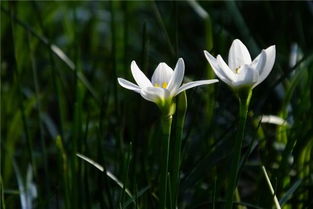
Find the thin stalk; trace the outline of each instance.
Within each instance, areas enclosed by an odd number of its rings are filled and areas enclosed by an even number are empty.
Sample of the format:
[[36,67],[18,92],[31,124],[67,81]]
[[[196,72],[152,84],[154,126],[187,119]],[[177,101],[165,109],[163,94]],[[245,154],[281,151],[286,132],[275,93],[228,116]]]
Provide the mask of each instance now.
[[[30,53],[30,57],[32,68],[32,73],[35,91],[36,101],[36,107],[38,112],[37,115],[37,120],[39,128],[39,132],[40,140],[44,162],[45,170],[47,167],[47,158],[46,145],[44,139],[44,134],[42,122],[41,120],[42,116],[41,105],[39,93],[39,87],[38,76],[37,71],[35,58],[34,53],[34,47],[31,41],[31,37],[29,33],[27,33],[27,40]],[[37,176],[36,171],[36,167],[34,163],[33,159],[31,159],[31,162],[34,175]]]
[[184,92],[178,96],[177,103],[177,107],[175,137],[173,138],[171,150],[172,150],[171,159],[170,171],[172,172],[171,179],[172,206],[170,208],[175,209],[177,205],[178,195],[179,186],[180,180],[180,176],[181,156],[181,152],[182,140],[183,130],[185,119],[186,112],[187,108],[187,97],[185,92]]
[[[114,78],[117,78],[117,28],[116,26],[117,22],[115,16],[116,18],[116,3],[113,1],[111,1],[109,5],[110,5],[111,19],[110,25],[111,27],[111,43],[112,41],[111,50],[112,69],[113,71],[111,76],[114,76]],[[120,115],[119,113],[120,109],[118,107],[118,102],[117,87],[117,83],[115,82],[113,82],[113,86],[114,100],[115,109],[117,110],[117,114]]]
[[62,167],[61,172],[61,173],[65,174],[63,176],[64,192],[63,194],[64,196],[64,208],[66,209],[70,209],[71,204],[70,193],[69,177],[68,162],[67,154],[64,148],[61,136],[57,136],[55,142],[57,147],[59,151],[59,160]]
[[[33,155],[32,144],[30,134],[28,128],[28,122],[26,119],[24,100],[23,96],[21,83],[22,79],[22,70],[19,62],[18,61],[19,54],[17,53],[20,51],[16,42],[17,36],[15,30],[15,25],[13,21],[10,21],[12,35],[13,37],[14,59],[14,61],[16,66],[16,70],[14,71],[15,75],[15,80],[18,90],[19,109],[20,109],[23,126],[25,132],[25,136],[27,144],[28,158],[32,165],[33,165]],[[14,7],[10,8],[11,16],[13,12]]]
[[232,209],[234,192],[237,186],[238,174],[239,169],[240,165],[240,159],[241,153],[242,143],[244,139],[245,128],[248,110],[251,97],[252,93],[252,89],[248,89],[250,90],[245,90],[241,92],[239,92],[238,96],[240,109],[239,114],[239,127],[238,131],[236,135],[234,147],[232,154],[232,159],[228,189],[227,193],[226,194],[226,209]]
[[5,207],[4,192],[4,188],[2,179],[1,172],[0,173],[0,191],[1,199],[0,197],[1,203],[0,204],[1,208],[5,209],[7,207]]
[[160,196],[160,202],[159,209],[165,209],[166,207],[167,190],[168,176],[169,153],[170,141],[171,130],[172,120],[172,115],[163,115],[161,121],[162,131],[163,135],[162,140],[162,146],[161,152],[164,151],[161,155],[161,161],[160,163],[161,167],[160,186],[160,193],[159,198]]
[[[241,201],[240,195],[237,187],[235,190],[235,201],[238,203],[242,202]],[[245,209],[247,208],[243,205],[238,204],[238,209]]]
[[262,166],[262,170],[263,172],[269,187],[272,195],[273,196],[275,205],[277,209],[281,209],[281,207],[278,200],[276,194],[275,196],[275,192],[273,188],[267,173],[265,168],[266,167]]
[[154,0],[152,1],[152,5],[153,11],[156,17],[156,21],[157,20],[159,25],[160,25],[162,31],[163,31],[166,41],[167,41],[170,53],[173,56],[175,56],[175,50],[172,44],[172,42],[170,38],[169,34],[166,28],[165,24],[163,20],[162,15],[161,15],[156,2],[158,1]]

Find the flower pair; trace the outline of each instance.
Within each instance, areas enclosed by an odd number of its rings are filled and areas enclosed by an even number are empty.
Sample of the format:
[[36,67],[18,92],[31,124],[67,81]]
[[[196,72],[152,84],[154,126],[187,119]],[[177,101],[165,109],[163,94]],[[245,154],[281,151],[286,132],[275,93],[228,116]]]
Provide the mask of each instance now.
[[[228,66],[219,54],[215,59],[208,51],[203,51],[217,77],[219,78],[236,91],[242,88],[252,89],[263,81],[270,73],[274,64],[276,52],[275,45],[271,46],[264,50],[252,61],[249,53],[245,45],[240,40],[236,39],[232,44],[229,51],[228,62]],[[215,79],[209,80],[203,80],[191,82],[181,85],[183,81],[185,68],[184,62],[182,58],[179,59],[174,70],[165,63],[160,63],[155,70],[150,81],[142,72],[138,67],[135,61],[132,61],[131,66],[132,75],[138,85],[137,85],[122,78],[118,78],[119,84],[123,87],[134,91],[138,93],[147,100],[155,103],[161,108],[166,107],[171,104],[174,97],[185,90],[198,86],[219,82]]]

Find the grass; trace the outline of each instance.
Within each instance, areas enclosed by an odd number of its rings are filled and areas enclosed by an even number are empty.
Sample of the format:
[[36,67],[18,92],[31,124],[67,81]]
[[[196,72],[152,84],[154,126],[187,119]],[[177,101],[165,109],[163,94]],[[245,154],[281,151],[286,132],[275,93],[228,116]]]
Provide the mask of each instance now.
[[[122,77],[132,81],[129,64],[135,59],[140,68],[150,77],[159,62],[166,62],[173,68],[179,57],[183,57],[186,65],[186,80],[214,79],[214,74],[203,54],[204,49],[215,55],[220,54],[226,58],[231,41],[239,37],[251,51],[253,58],[263,49],[275,43],[277,51],[275,65],[269,77],[253,91],[243,140],[237,190],[234,208],[276,208],[278,201],[282,209],[308,209],[313,207],[312,149],[313,145],[313,51],[312,4],[308,2],[235,2],[189,1],[70,1],[66,2],[14,1],[1,1],[0,21],[1,25],[1,114],[1,163],[0,190],[1,208],[75,209],[134,208],[139,209],[158,208],[160,199],[160,159],[164,158],[161,144],[163,139],[160,112],[156,105],[143,99],[138,95],[119,86],[116,77]],[[235,96],[223,82],[189,90],[178,98],[176,112],[173,118],[168,166],[166,205],[168,209],[175,208],[176,203],[180,209],[224,208],[229,185],[227,181],[231,166],[230,152],[237,132],[239,107]],[[280,125],[260,122],[262,115],[276,115],[288,122]]]

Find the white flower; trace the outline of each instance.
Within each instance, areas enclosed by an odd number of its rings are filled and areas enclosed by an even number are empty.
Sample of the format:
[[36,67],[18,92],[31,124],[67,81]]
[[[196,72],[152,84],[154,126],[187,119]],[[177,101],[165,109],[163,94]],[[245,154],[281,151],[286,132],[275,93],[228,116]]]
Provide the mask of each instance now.
[[208,52],[204,50],[205,55],[216,75],[223,81],[231,87],[237,89],[242,87],[246,87],[253,88],[259,84],[268,76],[271,71],[274,64],[276,53],[275,45],[273,45],[264,50],[252,61],[249,52],[244,44],[240,40],[236,39],[233,42],[230,48],[228,58],[228,66],[219,54],[216,59]]
[[138,85],[135,84],[122,78],[118,78],[118,81],[121,86],[127,89],[132,90],[140,94],[145,99],[152,102],[156,103],[161,106],[170,103],[173,97],[186,90],[197,86],[214,83],[219,81],[217,79],[207,80],[203,80],[191,82],[181,85],[183,81],[185,67],[184,62],[182,58],[180,58],[177,63],[175,67],[174,72],[167,64],[163,62],[158,65],[154,72],[150,81],[138,67],[135,61],[132,61],[131,66],[131,71],[135,81]]

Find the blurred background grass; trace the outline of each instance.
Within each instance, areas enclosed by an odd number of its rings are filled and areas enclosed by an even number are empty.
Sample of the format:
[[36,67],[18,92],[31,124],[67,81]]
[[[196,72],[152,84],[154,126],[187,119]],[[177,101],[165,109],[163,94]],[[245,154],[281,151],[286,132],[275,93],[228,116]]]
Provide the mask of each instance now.
[[[131,80],[130,61],[136,60],[141,69],[150,77],[159,62],[166,62],[173,67],[179,57],[183,57],[186,64],[186,79],[195,80],[213,78],[213,74],[203,54],[203,49],[226,57],[232,40],[238,38],[245,43],[254,57],[264,48],[276,44],[277,53],[274,68],[269,77],[255,89],[250,108],[243,154],[245,158],[238,187],[242,208],[273,208],[273,199],[261,170],[261,164],[266,167],[283,209],[308,209],[313,207],[312,147],[313,143],[312,115],[313,87],[313,38],[313,5],[311,1],[287,2],[235,2],[191,1],[74,1],[63,2],[17,1],[13,2],[1,1],[1,208],[16,208],[156,208],[157,204],[159,143],[160,143],[159,112],[155,105],[144,100],[140,96],[122,88],[117,83],[117,76]],[[183,136],[183,150],[181,180],[179,194],[179,208],[222,208],[225,195],[225,180],[230,170],[228,156],[236,128],[238,106],[232,93],[223,82],[210,86],[187,91],[188,107]],[[287,126],[260,122],[261,115],[275,115],[287,120]],[[75,155],[79,152],[102,165],[106,172],[101,172]]]

